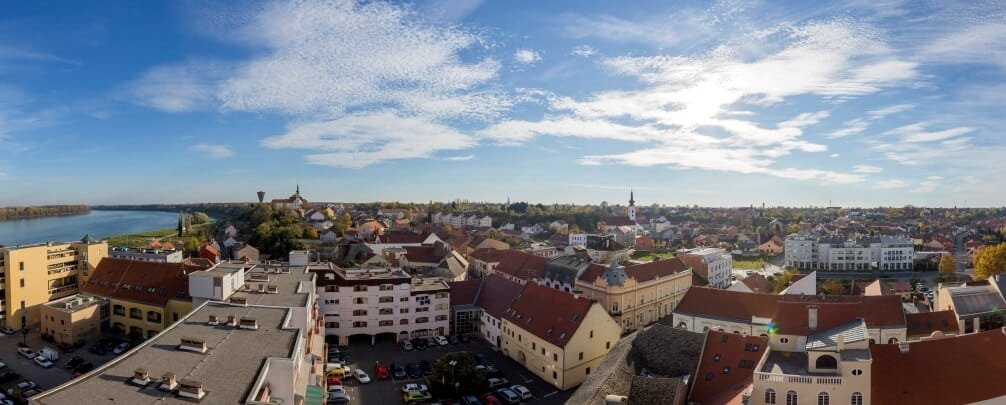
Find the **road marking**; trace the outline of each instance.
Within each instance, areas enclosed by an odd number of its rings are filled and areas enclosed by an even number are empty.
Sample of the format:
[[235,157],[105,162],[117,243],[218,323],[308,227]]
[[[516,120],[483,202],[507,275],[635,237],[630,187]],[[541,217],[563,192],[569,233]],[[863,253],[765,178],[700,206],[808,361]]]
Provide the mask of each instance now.
[[547,397],[553,396],[558,394],[558,391],[553,391],[547,394],[543,395],[542,399],[549,398]]

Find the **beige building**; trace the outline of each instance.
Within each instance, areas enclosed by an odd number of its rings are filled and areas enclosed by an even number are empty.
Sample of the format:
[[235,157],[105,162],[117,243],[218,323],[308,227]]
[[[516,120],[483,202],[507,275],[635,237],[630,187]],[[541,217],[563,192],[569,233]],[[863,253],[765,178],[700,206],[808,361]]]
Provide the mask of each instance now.
[[89,276],[108,253],[107,243],[95,241],[87,237],[78,242],[34,244],[0,248],[0,282],[3,286],[4,293],[0,297],[0,324],[17,330],[23,326],[38,327],[41,321],[41,306],[51,301],[70,296],[80,292],[81,285],[88,280]]
[[72,344],[80,340],[98,337],[101,332],[102,320],[108,318],[108,299],[87,294],[78,294],[53,301],[41,306],[41,332],[53,336],[55,343],[61,343]]
[[630,332],[651,324],[664,317],[669,316],[691,286],[692,282],[692,273],[690,268],[677,258],[627,266],[623,267],[616,262],[606,266],[583,261],[573,257],[560,257],[547,263],[542,273],[542,277],[546,285],[563,291],[572,291],[597,302],[621,325],[623,332]]
[[502,349],[504,354],[518,362],[530,371],[561,390],[568,390],[581,384],[592,371],[596,371],[598,366],[610,349],[619,339],[621,330],[618,325],[598,303],[533,282],[527,282],[521,293],[502,313]]

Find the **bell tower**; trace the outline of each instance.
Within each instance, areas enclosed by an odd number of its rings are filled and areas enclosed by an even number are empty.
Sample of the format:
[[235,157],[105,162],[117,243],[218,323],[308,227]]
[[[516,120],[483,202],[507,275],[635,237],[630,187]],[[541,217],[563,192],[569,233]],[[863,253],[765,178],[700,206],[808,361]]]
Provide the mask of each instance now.
[[636,208],[634,204],[635,203],[634,198],[634,194],[632,190],[630,190],[630,196],[628,208],[628,216],[631,221],[635,221],[636,219]]

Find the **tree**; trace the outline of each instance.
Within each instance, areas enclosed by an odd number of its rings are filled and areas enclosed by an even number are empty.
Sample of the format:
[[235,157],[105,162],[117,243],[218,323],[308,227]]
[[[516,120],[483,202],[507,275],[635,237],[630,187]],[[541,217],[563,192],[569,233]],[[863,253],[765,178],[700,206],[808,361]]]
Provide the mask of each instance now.
[[210,222],[210,219],[208,215],[202,212],[197,212],[191,215],[191,224],[195,225],[200,224],[205,224]]
[[826,295],[846,295],[846,290],[845,285],[839,280],[827,280],[822,283],[821,288],[821,292]]
[[457,398],[466,395],[483,393],[489,388],[485,375],[475,369],[476,363],[474,356],[467,352],[456,352],[446,354],[435,361],[433,365],[433,371],[428,380],[434,394],[438,396]]
[[347,212],[342,215],[337,217],[334,223],[334,227],[337,233],[341,235],[352,225],[352,218]]
[[944,253],[941,258],[939,262],[939,273],[942,275],[954,275],[956,272],[956,263],[952,255],[948,253]]
[[310,227],[305,229],[304,234],[304,238],[311,239],[318,239],[319,235],[318,231],[315,227]]
[[184,215],[183,213],[179,213],[177,225],[177,234],[178,236],[182,236],[184,232]]
[[978,280],[983,280],[993,275],[1006,273],[1006,242],[995,246],[987,246],[980,249],[976,255],[975,264],[975,278]]

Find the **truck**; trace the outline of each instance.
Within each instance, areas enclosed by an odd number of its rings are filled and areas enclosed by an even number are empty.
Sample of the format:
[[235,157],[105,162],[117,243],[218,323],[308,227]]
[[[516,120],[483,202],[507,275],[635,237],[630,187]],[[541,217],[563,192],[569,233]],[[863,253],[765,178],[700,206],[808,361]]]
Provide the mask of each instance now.
[[57,361],[59,358],[59,351],[53,348],[49,347],[44,347],[36,354],[45,358],[53,362]]

